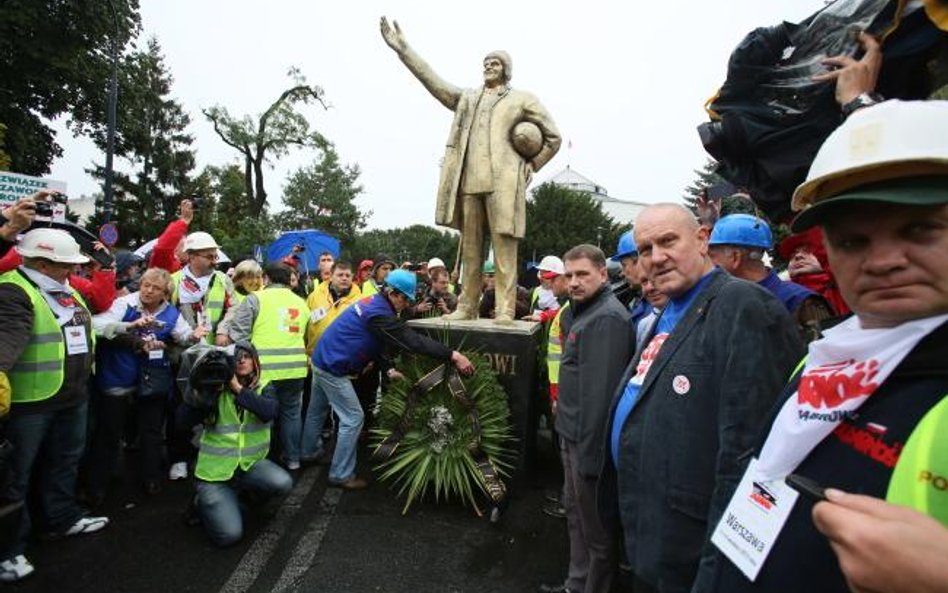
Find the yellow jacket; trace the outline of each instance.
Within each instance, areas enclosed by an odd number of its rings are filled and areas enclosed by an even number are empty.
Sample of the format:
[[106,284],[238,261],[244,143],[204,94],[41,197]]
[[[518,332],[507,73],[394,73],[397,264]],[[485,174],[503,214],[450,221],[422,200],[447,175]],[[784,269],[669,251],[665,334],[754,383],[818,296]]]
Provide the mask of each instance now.
[[322,333],[327,329],[334,319],[340,315],[344,310],[361,298],[362,294],[358,286],[354,282],[348,295],[333,302],[329,290],[330,282],[321,282],[307,298],[307,305],[311,311],[310,322],[307,328],[305,340],[307,356],[310,357]]

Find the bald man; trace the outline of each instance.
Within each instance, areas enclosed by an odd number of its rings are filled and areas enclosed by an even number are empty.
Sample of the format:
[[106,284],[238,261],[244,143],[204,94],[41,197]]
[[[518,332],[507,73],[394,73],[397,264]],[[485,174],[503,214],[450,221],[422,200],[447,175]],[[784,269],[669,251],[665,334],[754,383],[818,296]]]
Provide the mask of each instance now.
[[645,337],[621,380],[608,420],[605,462],[600,478],[599,507],[602,522],[614,521],[617,509],[623,529],[628,557],[639,582],[635,591],[688,592],[701,566],[715,557],[708,550],[708,528],[715,525],[743,471],[743,457],[787,377],[804,352],[795,324],[780,301],[760,286],[732,277],[713,265],[708,254],[708,229],[700,226],[690,211],[678,204],[658,204],[644,209],[636,219],[634,237],[639,253],[639,264],[649,280],[669,299],[657,322]]

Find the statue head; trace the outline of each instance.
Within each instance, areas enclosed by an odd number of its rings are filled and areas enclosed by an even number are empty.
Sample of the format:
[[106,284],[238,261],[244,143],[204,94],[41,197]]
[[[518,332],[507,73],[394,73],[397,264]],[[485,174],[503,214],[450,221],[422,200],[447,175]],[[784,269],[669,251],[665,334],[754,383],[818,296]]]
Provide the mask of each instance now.
[[[485,85],[489,87],[509,83],[512,77],[512,59],[506,51],[498,50],[489,53],[484,58],[484,77]],[[500,71],[498,72],[498,63],[499,61]]]

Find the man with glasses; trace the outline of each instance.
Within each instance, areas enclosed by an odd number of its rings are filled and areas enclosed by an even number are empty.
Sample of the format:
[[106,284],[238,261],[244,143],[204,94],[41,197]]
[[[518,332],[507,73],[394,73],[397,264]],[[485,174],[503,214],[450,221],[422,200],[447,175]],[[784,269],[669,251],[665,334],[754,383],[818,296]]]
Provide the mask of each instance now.
[[[229,308],[236,303],[232,281],[225,273],[216,270],[219,246],[211,235],[205,232],[193,232],[185,238],[183,248],[187,262],[183,268],[172,274],[173,288],[171,301],[191,328],[204,327],[207,331],[206,342],[225,347],[231,342],[226,333],[218,334],[218,330],[226,331],[225,324],[220,324]],[[188,473],[186,460],[191,454],[189,447],[189,427],[177,427],[169,430],[169,454],[172,462],[169,471],[169,479],[174,480],[186,478]]]

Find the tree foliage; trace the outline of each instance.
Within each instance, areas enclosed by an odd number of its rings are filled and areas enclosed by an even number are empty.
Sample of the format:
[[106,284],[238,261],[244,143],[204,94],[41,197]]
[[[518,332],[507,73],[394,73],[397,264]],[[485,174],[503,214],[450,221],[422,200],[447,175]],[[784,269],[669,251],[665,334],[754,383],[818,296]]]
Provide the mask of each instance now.
[[[131,164],[131,172],[115,170],[115,219],[121,221],[122,235],[127,240],[147,240],[156,236],[177,214],[178,205],[183,195],[190,195],[191,173],[196,162],[192,147],[193,137],[186,131],[191,119],[179,103],[170,96],[173,80],[166,66],[157,40],[151,39],[146,50],[133,52],[125,57],[120,72],[119,124],[116,133],[115,154]],[[103,151],[106,143],[105,129],[100,126],[89,126],[84,128]],[[92,173],[99,178],[104,177],[104,167],[98,165]]]
[[[86,109],[87,105],[106,100],[111,69],[111,49],[113,40],[120,52],[140,31],[139,0],[114,0],[110,3],[73,0],[4,0],[0,6],[0,123],[7,126],[5,151],[11,157],[10,170],[35,175],[48,174],[51,162],[63,152],[48,121],[64,114],[71,114],[75,123],[83,124],[100,115]],[[110,4],[115,8],[114,19]]]
[[453,231],[442,230],[427,225],[417,224],[407,227],[385,230],[372,230],[359,235],[354,245],[345,249],[345,253],[354,260],[371,259],[377,254],[384,253],[400,262],[404,261],[421,262],[438,256],[451,268],[456,257],[459,235]]
[[360,172],[358,165],[340,165],[337,152],[330,145],[322,151],[321,158],[297,170],[289,176],[283,191],[284,210],[275,216],[278,227],[288,230],[313,228],[338,238],[343,245],[352,245],[358,231],[366,227],[366,221],[371,212],[362,212],[354,202],[364,189],[358,183]]
[[295,85],[287,89],[258,117],[247,116],[237,117],[230,114],[225,107],[215,106],[203,111],[221,139],[240,153],[244,166],[244,188],[249,212],[253,217],[263,212],[267,203],[267,195],[264,184],[264,165],[271,159],[286,155],[292,146],[326,148],[330,144],[317,130],[311,130],[307,118],[298,110],[298,106],[316,103],[327,108],[323,98],[324,92],[320,87],[309,85],[295,67],[288,72]]
[[5,150],[5,142],[6,126],[0,123],[0,170],[10,170],[11,164],[11,160],[9,154]]
[[697,204],[697,198],[707,189],[715,185],[728,182],[721,175],[716,172],[718,164],[714,159],[708,158],[701,169],[694,170],[696,177],[694,181],[684,189],[685,193],[684,200],[687,207],[696,212]]
[[526,235],[520,246],[520,260],[534,260],[550,254],[561,255],[571,248],[584,242],[600,246],[607,250],[617,242],[619,236],[629,226],[617,224],[609,215],[603,212],[601,204],[585,193],[579,192],[550,183],[545,183],[536,189],[526,205]]

